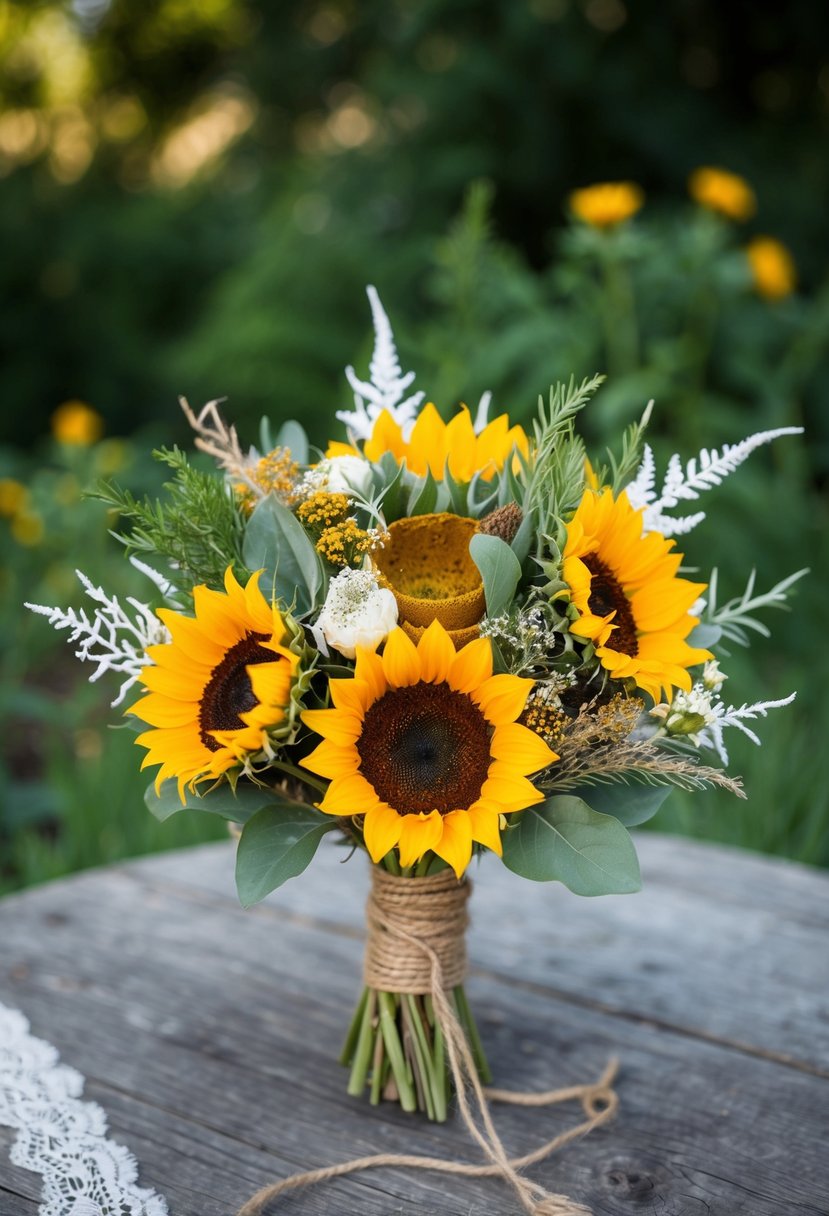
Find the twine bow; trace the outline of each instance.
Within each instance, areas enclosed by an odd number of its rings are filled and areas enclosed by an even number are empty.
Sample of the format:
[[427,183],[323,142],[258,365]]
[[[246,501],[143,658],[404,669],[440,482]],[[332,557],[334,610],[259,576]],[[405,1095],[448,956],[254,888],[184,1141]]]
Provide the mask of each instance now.
[[[612,1058],[596,1083],[535,1093],[483,1088],[472,1054],[448,994],[465,975],[466,902],[470,892],[469,882],[458,883],[451,870],[424,878],[402,878],[372,866],[372,888],[367,907],[368,937],[365,965],[366,984],[381,991],[431,993],[436,1020],[444,1036],[448,1061],[461,1115],[470,1135],[480,1147],[490,1164],[474,1165],[442,1158],[392,1153],[376,1154],[301,1173],[262,1188],[244,1204],[236,1216],[261,1216],[269,1201],[290,1190],[371,1168],[386,1167],[418,1168],[471,1177],[501,1177],[512,1186],[528,1216],[592,1216],[589,1209],[530,1180],[519,1172],[612,1119],[618,1107],[618,1097],[613,1087],[619,1064]],[[543,1106],[579,1100],[586,1116],[582,1123],[556,1136],[528,1154],[515,1158],[509,1157],[491,1119],[490,1100],[524,1106]]]

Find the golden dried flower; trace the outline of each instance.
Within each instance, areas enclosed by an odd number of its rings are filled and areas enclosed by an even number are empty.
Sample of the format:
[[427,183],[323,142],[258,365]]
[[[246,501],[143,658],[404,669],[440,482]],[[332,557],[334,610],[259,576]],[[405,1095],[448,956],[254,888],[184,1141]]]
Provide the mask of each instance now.
[[251,480],[261,493],[259,495],[251,485],[241,482],[234,483],[234,489],[243,512],[249,513],[253,510],[260,498],[271,492],[284,501],[290,502],[299,473],[299,467],[292,457],[290,449],[278,447],[261,457],[258,461],[248,472]]
[[751,186],[741,177],[731,172],[715,167],[705,166],[696,169],[690,176],[688,186],[691,197],[702,206],[719,213],[730,219],[742,221],[751,217],[756,210],[756,196]]
[[791,294],[795,289],[797,280],[796,269],[790,253],[782,243],[771,237],[765,236],[758,236],[749,243],[746,250],[752,273],[754,285],[758,294],[769,300],[781,299]]
[[349,514],[350,501],[346,494],[337,492],[317,491],[297,507],[297,517],[306,527],[324,529],[340,522]]
[[641,208],[644,202],[644,194],[641,188],[635,183],[625,181],[595,184],[572,192],[569,197],[569,205],[574,215],[583,222],[598,228],[607,228],[615,226],[627,220]]
[[343,567],[358,564],[362,557],[373,549],[376,543],[376,535],[359,527],[355,519],[349,518],[324,529],[315,546],[318,553],[333,565]]

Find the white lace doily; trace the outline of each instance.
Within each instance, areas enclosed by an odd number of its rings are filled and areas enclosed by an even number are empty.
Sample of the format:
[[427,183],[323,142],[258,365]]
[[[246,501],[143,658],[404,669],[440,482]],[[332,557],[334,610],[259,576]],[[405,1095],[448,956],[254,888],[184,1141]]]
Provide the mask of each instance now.
[[17,1138],[10,1155],[14,1164],[43,1175],[43,1193],[39,1216],[168,1216],[166,1201],[151,1190],[136,1186],[137,1164],[126,1148],[106,1138],[107,1126],[105,1112],[97,1104],[80,1100],[84,1079],[79,1072],[58,1062],[58,1052],[51,1044],[31,1036],[27,1019],[19,1012],[0,1003],[0,1124],[17,1129]]

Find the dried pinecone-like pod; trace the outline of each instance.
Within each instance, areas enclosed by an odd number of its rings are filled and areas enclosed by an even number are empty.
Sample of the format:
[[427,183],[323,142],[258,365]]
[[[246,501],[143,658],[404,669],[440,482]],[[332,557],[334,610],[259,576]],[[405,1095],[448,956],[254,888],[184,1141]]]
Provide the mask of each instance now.
[[494,510],[480,521],[477,528],[478,532],[499,537],[507,543],[511,543],[518,531],[524,517],[520,508],[513,502]]

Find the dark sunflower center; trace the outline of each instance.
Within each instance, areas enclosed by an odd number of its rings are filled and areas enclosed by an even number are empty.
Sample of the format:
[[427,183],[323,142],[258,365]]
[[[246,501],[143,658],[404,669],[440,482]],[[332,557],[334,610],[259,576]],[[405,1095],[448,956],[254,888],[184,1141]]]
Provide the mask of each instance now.
[[260,644],[268,635],[251,632],[229,649],[222,660],[213,670],[202,695],[199,716],[200,733],[203,744],[211,751],[219,750],[221,745],[207,732],[218,730],[235,730],[245,727],[240,715],[255,707],[258,703],[245,667],[258,663],[275,661],[275,654]]
[[615,610],[613,621],[615,627],[606,643],[606,647],[633,657],[638,654],[638,642],[636,625],[629,601],[620,583],[610,568],[594,554],[581,558],[591,573],[591,586],[588,604],[590,611],[598,616],[606,616]]
[[437,810],[442,814],[469,807],[479,796],[490,766],[490,728],[481,711],[468,696],[450,689],[448,685],[420,682],[412,686],[389,691],[372,705],[366,713],[357,747],[361,760],[361,771],[381,799],[402,814]]

